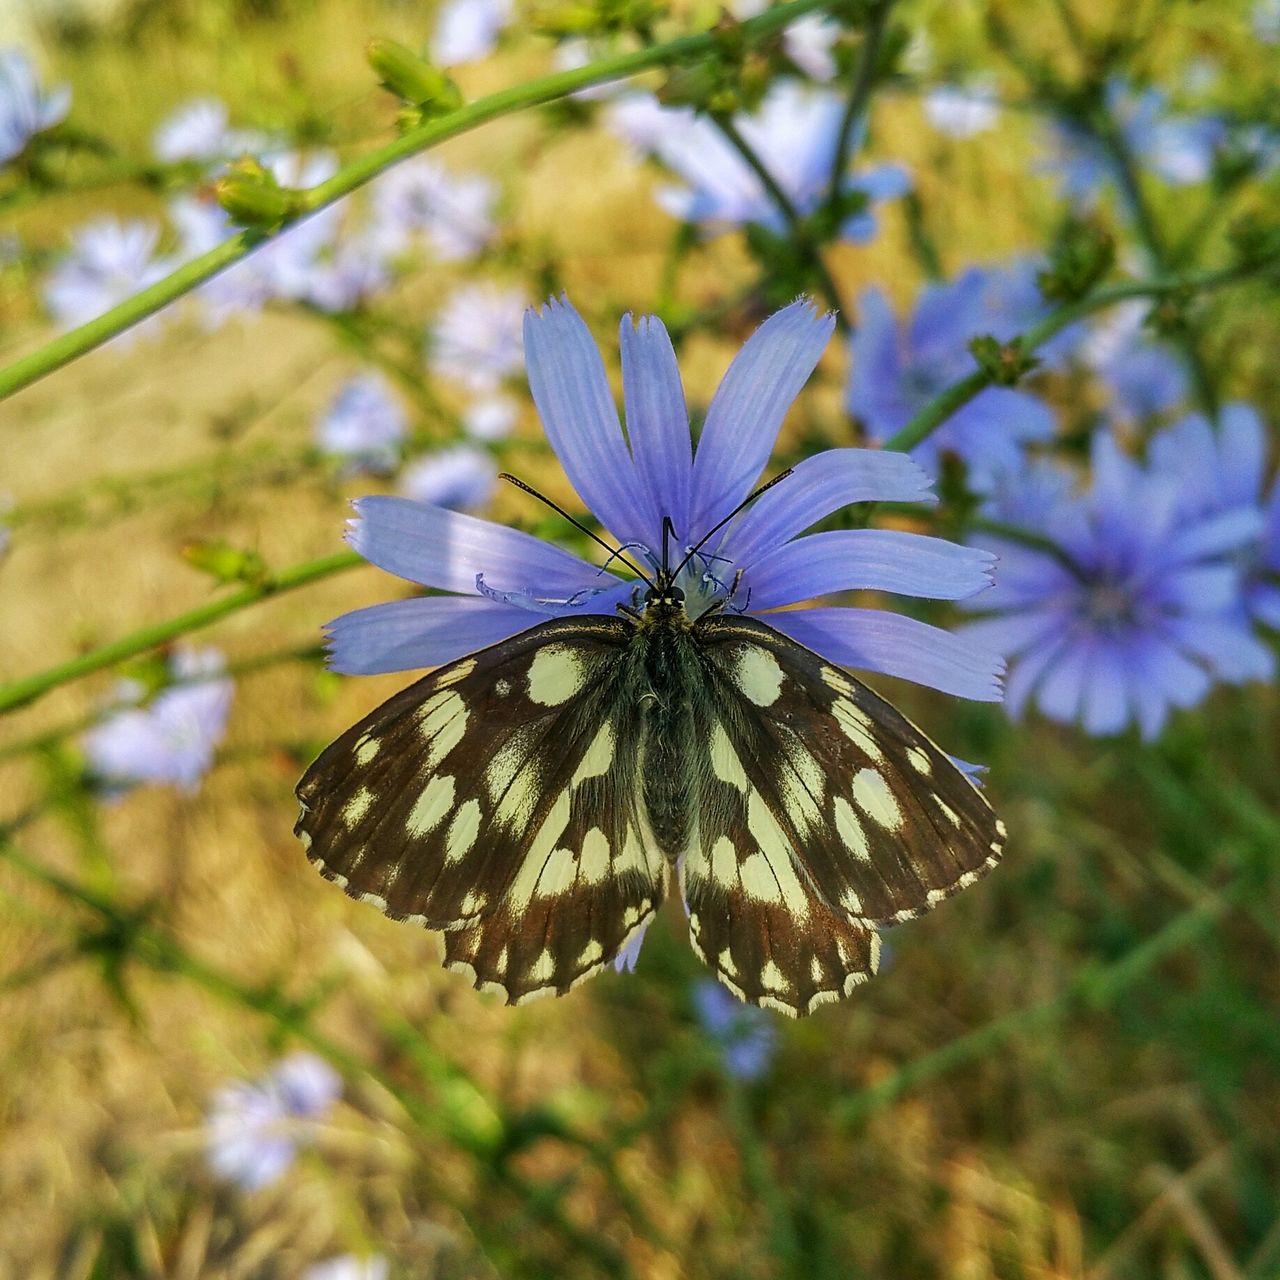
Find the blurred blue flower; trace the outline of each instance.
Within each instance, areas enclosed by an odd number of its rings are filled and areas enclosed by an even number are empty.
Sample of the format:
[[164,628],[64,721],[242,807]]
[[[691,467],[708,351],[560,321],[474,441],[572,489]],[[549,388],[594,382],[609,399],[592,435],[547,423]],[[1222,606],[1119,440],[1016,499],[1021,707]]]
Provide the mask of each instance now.
[[1280,44],[1280,0],[1255,0],[1251,15],[1252,29],[1256,40],[1266,44]]
[[650,92],[629,92],[620,95],[607,109],[604,115],[606,128],[625,143],[638,159],[657,151],[662,140],[684,129],[692,127],[697,118],[696,113],[689,107],[666,107]]
[[407,433],[407,418],[403,407],[380,374],[366,373],[348,379],[342,386],[326,411],[317,422],[317,443],[324,452],[347,460],[356,466],[377,472],[393,471],[398,461],[400,448]]
[[725,1070],[733,1078],[749,1082],[760,1079],[769,1069],[776,1051],[777,1031],[774,1022],[764,1009],[740,1003],[719,983],[713,980],[699,980],[693,988],[694,1008],[703,1030],[720,1050]]
[[[215,749],[224,734],[234,689],[232,680],[224,675],[224,658],[216,649],[177,648],[169,660],[169,676],[174,683],[160,691],[148,704],[118,709],[86,734],[83,745],[90,771],[114,790],[147,782],[172,783],[192,793],[212,764]],[[117,703],[136,704],[144,691],[133,681],[123,681],[117,689]]]
[[416,502],[457,510],[471,510],[487,506],[493,495],[497,479],[497,468],[492,457],[487,451],[467,445],[457,445],[418,459],[404,469],[399,487],[404,496]]
[[1081,724],[1090,735],[1114,734],[1135,722],[1144,738],[1157,736],[1173,708],[1189,708],[1204,697],[1215,677],[1232,683],[1268,677],[1272,656],[1250,631],[1240,608],[1242,581],[1232,555],[1256,540],[1261,522],[1257,511],[1234,509],[1198,517],[1188,508],[1184,479],[1141,466],[1122,454],[1110,433],[1098,432],[1093,439],[1091,488],[1077,496],[1039,476],[1034,482],[1043,501],[1038,512],[1023,500],[1010,509],[997,497],[986,509],[993,518],[1021,526],[1055,544],[1058,554],[1001,537],[975,536],[973,541],[1000,556],[995,588],[961,607],[991,615],[964,628],[963,635],[1003,652],[1010,662],[1005,701],[1010,715],[1018,718],[1032,701],[1052,720]]
[[300,1051],[285,1058],[261,1080],[253,1083],[240,1081],[224,1086],[216,1094],[206,1120],[206,1152],[212,1173],[249,1190],[256,1190],[277,1181],[291,1165],[299,1147],[309,1141],[316,1121],[323,1117],[341,1094],[341,1079],[321,1057]]
[[463,412],[462,424],[467,434],[477,440],[491,442],[507,437],[515,427],[519,416],[519,407],[515,401],[506,395],[490,394],[470,403]]
[[[788,230],[785,218],[755,172],[710,120],[699,116],[690,123],[682,110],[674,115],[670,127],[658,131],[653,144],[654,153],[689,185],[661,187],[656,195],[661,206],[676,217],[714,231],[754,223],[783,235]],[[843,95],[784,80],[773,87],[754,114],[735,116],[734,124],[801,216],[814,212],[825,199],[844,111]],[[862,243],[874,236],[878,227],[868,206],[906,194],[911,180],[902,166],[884,164],[844,178],[843,192],[864,196],[868,207],[848,217],[839,232],[845,239]]]
[[441,67],[449,67],[481,59],[489,55],[496,46],[498,37],[511,21],[513,8],[511,0],[449,0],[439,11],[436,26],[430,47],[432,60]]
[[[160,228],[154,224],[138,221],[122,222],[113,217],[102,217],[87,224],[74,233],[72,248],[47,279],[42,293],[47,307],[58,324],[67,329],[88,322],[169,273],[171,263],[155,254]],[[128,345],[145,332],[154,332],[157,321],[153,318],[113,338],[114,343]]]
[[15,47],[0,49],[0,167],[23,151],[32,137],[62,121],[68,113],[71,101],[71,89],[63,85],[46,93],[41,87],[35,71],[25,52]]
[[958,139],[968,139],[993,128],[999,120],[999,101],[993,82],[987,79],[979,79],[966,84],[942,84],[928,90],[924,96],[923,103],[925,115],[931,125],[942,134]]
[[[525,317],[525,349],[531,390],[551,444],[583,502],[640,563],[659,567],[664,515],[673,521],[677,546],[690,546],[746,497],[768,462],[785,414],[828,344],[834,321],[800,300],[768,319],[737,355],[711,403],[695,454],[674,351],[661,321],[625,317],[620,328],[627,437],[623,435],[599,351],[583,321],[566,301],[554,301]],[[797,536],[852,501],[929,501],[927,476],[902,454],[837,448],[800,461],[788,479],[762,496],[683,570],[679,580],[693,617],[714,603],[754,614],[835,662],[911,679],[962,697],[997,700],[999,663],[989,651],[914,619],[887,610],[829,605],[796,609],[786,607],[858,588],[948,600],[970,595],[989,584],[991,556],[935,538],[896,530],[852,529]],[[361,498],[349,537],[358,552],[388,572],[444,593],[378,605],[346,615],[329,624],[333,666],[342,672],[364,674],[438,665],[527,629],[548,617],[608,612],[632,599],[638,585],[528,535],[470,516],[393,497]]]
[[521,290],[487,283],[460,286],[445,301],[428,335],[427,360],[433,374],[456,382],[475,393],[491,394],[508,378],[519,372],[523,365],[523,317],[528,298]]
[[387,1260],[380,1256],[358,1258],[352,1255],[343,1255],[308,1266],[302,1273],[301,1280],[388,1280],[390,1272]]
[[227,105],[213,96],[189,101],[176,109],[157,127],[153,139],[153,150],[158,159],[170,163],[186,160],[198,161],[213,167],[245,155],[261,155],[271,144],[265,135],[251,131],[231,129]]
[[1141,299],[1114,307],[1104,318],[1095,323],[1078,347],[1085,364],[1105,383],[1111,394],[1110,408],[1117,417],[1140,421],[1172,409],[1184,400],[1188,389],[1188,377],[1182,362],[1166,347],[1144,335],[1143,328],[1151,304]]
[[[972,267],[951,283],[925,285],[908,322],[897,321],[884,294],[872,287],[859,298],[859,325],[851,341],[851,371],[847,405],[873,439],[882,441],[899,430],[952,383],[972,372],[976,366],[967,344],[977,335],[997,330],[996,337],[1011,337],[1021,326],[1021,317],[1002,316],[987,309],[992,283],[988,273]],[[1032,394],[1011,388],[987,387],[912,452],[923,467],[936,476],[941,452],[953,452],[969,464],[971,485],[981,490],[996,472],[1018,468],[1023,444],[1052,437],[1055,422],[1047,405]]]
[[[1212,172],[1215,153],[1227,138],[1226,124],[1213,116],[1191,117],[1170,114],[1165,93],[1154,87],[1138,90],[1121,77],[1111,77],[1104,89],[1105,106],[1124,146],[1140,167],[1176,186],[1193,185],[1205,181]],[[1075,203],[1086,204],[1094,199],[1102,185],[1116,178],[1115,160],[1092,130],[1076,121],[1064,120],[1053,122],[1054,154],[1050,170],[1059,178],[1064,194]]]
[[1280,476],[1273,480],[1269,496],[1264,495],[1268,432],[1254,406],[1238,402],[1223,405],[1216,430],[1201,415],[1191,415],[1157,433],[1150,442],[1149,457],[1154,469],[1178,479],[1184,512],[1195,520],[1240,511],[1260,520],[1257,538],[1237,548],[1234,559],[1242,575],[1241,607],[1253,620],[1280,631]]
[[496,185],[486,176],[478,174],[455,175],[431,158],[419,157],[394,168],[378,179],[373,188],[374,224],[371,235],[386,257],[410,251],[419,239],[424,239],[438,261],[461,261],[478,255],[495,236],[494,207],[497,197]]
[[[981,268],[985,281],[981,300],[982,332],[989,333],[1003,343],[1027,331],[1055,308],[1042,294],[1036,276],[1047,266],[1043,260],[1022,256],[1003,264]],[[1058,367],[1075,352],[1085,333],[1083,321],[1066,327],[1036,349],[1035,356],[1045,368]]]
[[[825,82],[833,78],[837,70],[833,49],[841,34],[840,24],[820,13],[809,13],[789,24],[782,33],[782,49],[793,64],[813,80]],[[763,13],[769,6],[769,0],[735,0],[725,6],[738,20],[745,20]]]

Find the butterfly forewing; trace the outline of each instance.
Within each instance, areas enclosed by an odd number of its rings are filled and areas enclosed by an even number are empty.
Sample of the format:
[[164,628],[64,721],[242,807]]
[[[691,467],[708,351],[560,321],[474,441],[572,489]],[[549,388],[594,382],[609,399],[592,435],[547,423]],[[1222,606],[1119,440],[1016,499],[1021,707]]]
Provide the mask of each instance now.
[[735,778],[737,797],[721,788],[715,801],[704,804],[704,843],[710,851],[723,836],[745,851],[762,851],[787,883],[782,864],[790,854],[793,876],[852,923],[893,924],[920,914],[981,876],[998,862],[1005,830],[983,797],[946,754],[897,711],[860,682],[757,619],[720,617],[699,626],[700,648],[709,670],[706,732],[713,775]]
[[393,916],[446,932],[446,962],[468,973],[476,985],[500,987],[513,1002],[546,991],[563,991],[607,962],[652,915],[661,900],[666,869],[645,833],[636,782],[642,724],[638,700],[624,695],[631,624],[603,616],[570,622],[552,621],[440,669],[391,699],[326,749],[298,785],[302,811],[296,828],[314,865],[348,892]]

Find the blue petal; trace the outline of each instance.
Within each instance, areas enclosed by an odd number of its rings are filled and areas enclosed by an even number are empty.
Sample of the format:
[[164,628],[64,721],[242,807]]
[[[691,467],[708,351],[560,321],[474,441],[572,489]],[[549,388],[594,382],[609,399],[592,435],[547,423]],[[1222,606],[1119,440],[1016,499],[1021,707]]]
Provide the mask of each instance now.
[[649,532],[646,507],[622,433],[600,353],[583,320],[567,301],[552,299],[540,313],[531,309],[525,314],[524,341],[529,385],[547,436],[566,473],[581,499],[608,529],[621,540],[646,539]]
[[1055,619],[1055,627],[1025,649],[1013,664],[1005,683],[1005,705],[1009,715],[1015,719],[1020,718],[1045,673],[1061,655],[1068,642],[1060,620]]
[[819,313],[809,300],[801,299],[768,318],[743,346],[723,378],[709,408],[693,465],[693,508],[690,525],[692,538],[714,525],[744,499],[768,462],[785,414],[815,368],[834,328],[834,315]]
[[1091,660],[1093,644],[1092,640],[1078,640],[1062,648],[1040,683],[1036,695],[1036,701],[1041,711],[1051,719],[1067,724],[1075,723],[1079,717]]
[[1223,406],[1220,416],[1221,481],[1226,499],[1233,504],[1257,503],[1262,496],[1266,451],[1266,432],[1256,409],[1247,403],[1234,402]]
[[645,316],[635,325],[627,314],[619,325],[627,433],[637,473],[647,498],[649,529],[645,539],[652,549],[660,546],[663,515],[670,516],[680,538],[688,538],[692,455],[689,420],[676,357],[665,327],[657,317]]
[[1078,579],[1058,560],[1044,552],[996,538],[974,539],[982,546],[995,552],[997,558],[994,587],[974,598],[965,600],[962,607],[967,610],[980,611],[1021,608],[1044,601],[1051,596],[1068,594],[1079,588]]
[[858,305],[859,324],[850,345],[851,371],[846,403],[850,413],[864,422],[873,436],[882,438],[905,425],[912,415],[913,408],[904,391],[904,374],[899,344],[897,322],[889,303],[879,290],[872,288],[860,294]]
[[1173,609],[1190,614],[1220,614],[1240,602],[1242,593],[1238,571],[1229,565],[1217,564],[1181,569],[1163,576],[1152,588],[1150,593],[1152,598]]
[[1231,683],[1241,683],[1251,680],[1270,680],[1275,670],[1275,657],[1267,646],[1254,636],[1241,619],[1220,617],[1216,618],[1199,617],[1167,620],[1166,629],[1186,650],[1206,661],[1220,678]]
[[547,620],[525,610],[476,598],[440,596],[410,598],[376,605],[344,614],[327,625],[331,668],[345,674],[367,675],[437,666],[496,643]]
[[989,650],[956,635],[905,616],[878,610],[832,607],[770,613],[762,620],[834,662],[907,679],[954,695],[981,701],[999,701],[1001,697],[999,678],[1004,662]]
[[1118,651],[1110,646],[1099,645],[1094,653],[1083,701],[1083,726],[1086,732],[1095,736],[1103,736],[1117,733],[1124,728],[1129,719],[1129,702],[1126,690],[1129,683],[1134,683],[1131,673],[1125,670],[1123,660]]
[[866,168],[852,178],[850,185],[864,192],[873,200],[883,200],[899,198],[907,194],[912,188],[912,179],[909,169],[899,164],[886,164]]
[[491,587],[518,589],[534,586],[549,595],[566,597],[583,588],[611,584],[618,580],[609,574],[602,579],[598,567],[529,535],[476,517],[395,497],[377,496],[356,500],[357,519],[352,520],[347,539],[357,552],[382,569],[418,584],[466,594],[476,594],[475,576],[482,573]]
[[799,462],[791,475],[754,502],[732,528],[725,542],[726,551],[738,566],[748,566],[772,548],[787,541],[845,505],[866,501],[935,502],[926,473],[904,453],[851,448],[825,451]]
[[861,529],[824,532],[794,540],[763,556],[744,578],[751,591],[750,606],[753,610],[772,608],[844,590],[863,589],[938,599],[959,599],[990,587],[994,557],[990,553],[919,534],[891,530]]
[[1059,610],[1037,610],[986,618],[959,626],[955,633],[1007,659],[1013,658],[1063,632],[1064,620]]
[[1171,562],[1195,560],[1235,550],[1258,538],[1263,530],[1263,515],[1255,506],[1233,508],[1205,518],[1190,521],[1170,539],[1164,550],[1165,557]]

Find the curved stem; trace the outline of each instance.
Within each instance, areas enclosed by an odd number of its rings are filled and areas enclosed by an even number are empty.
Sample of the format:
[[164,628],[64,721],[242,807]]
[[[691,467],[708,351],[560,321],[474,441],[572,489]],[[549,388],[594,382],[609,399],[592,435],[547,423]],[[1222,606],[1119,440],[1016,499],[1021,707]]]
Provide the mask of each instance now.
[[54,688],[143,653],[210,624],[251,604],[367,563],[353,551],[345,551],[293,566],[263,583],[244,587],[221,598],[162,622],[144,627],[126,636],[36,674],[0,685],[0,714],[31,703]]
[[851,331],[839,290],[824,261],[821,252],[798,210],[758,154],[727,116],[714,116],[712,121],[757,176],[785,220],[793,243],[814,271],[829,306],[834,313],[837,327],[843,335],[848,336]]
[[[1138,297],[1155,297],[1185,291],[1206,291],[1256,277],[1260,269],[1256,263],[1245,266],[1238,265],[1212,272],[1173,276],[1118,284],[1061,307],[1028,329],[1021,337],[1021,345],[1026,352],[1038,349],[1059,332],[1088,314],[1119,302]],[[953,414],[993,383],[992,374],[978,367],[971,373],[950,386],[914,416],[908,424],[883,442],[883,448],[906,452],[918,445]]]
[[840,188],[852,155],[855,130],[864,117],[875,81],[875,75],[888,15],[894,0],[882,0],[870,12],[853,77],[851,90],[841,122],[832,159],[828,196],[829,206],[834,208],[840,197]]
[[[716,31],[679,38],[631,52],[609,56],[581,68],[558,72],[500,91],[422,125],[350,162],[326,181],[300,194],[296,214],[283,225],[281,231],[356,190],[391,166],[419,152],[504,115],[561,98],[583,88],[620,79],[651,67],[708,56],[716,48],[719,37]],[[269,239],[258,232],[243,229],[213,249],[178,268],[174,272],[82,326],[72,330],[0,370],[0,399],[7,397],[111,339],[239,261]],[[742,24],[741,32],[751,40],[772,34],[807,12],[831,7],[833,0],[794,0],[788,4],[776,6]]]

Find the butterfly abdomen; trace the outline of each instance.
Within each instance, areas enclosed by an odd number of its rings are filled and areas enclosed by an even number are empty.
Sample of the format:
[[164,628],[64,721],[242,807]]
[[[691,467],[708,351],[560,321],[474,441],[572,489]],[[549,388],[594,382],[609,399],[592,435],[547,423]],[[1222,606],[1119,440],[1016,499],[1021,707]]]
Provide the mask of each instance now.
[[695,719],[691,695],[696,686],[690,666],[697,661],[687,628],[659,621],[643,631],[645,693],[643,697],[645,723],[643,775],[644,800],[652,833],[665,856],[672,862],[687,848],[693,825],[697,785],[692,769]]

